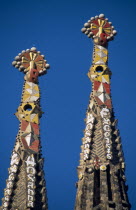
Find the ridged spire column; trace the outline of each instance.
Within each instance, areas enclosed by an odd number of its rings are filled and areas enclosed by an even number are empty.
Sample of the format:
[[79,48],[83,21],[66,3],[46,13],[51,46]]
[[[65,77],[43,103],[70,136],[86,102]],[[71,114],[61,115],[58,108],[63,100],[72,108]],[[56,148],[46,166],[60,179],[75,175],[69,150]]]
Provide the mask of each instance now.
[[17,110],[16,115],[20,122],[19,130],[18,134],[16,138],[15,146],[12,152],[8,178],[6,181],[6,187],[4,190],[4,197],[2,200],[2,210],[24,210],[28,209],[39,210],[48,209],[47,200],[46,189],[43,168],[43,160],[41,152],[39,120],[43,113],[40,106],[40,93],[38,83],[38,77],[46,73],[46,69],[50,67],[49,66],[44,59],[43,55],[33,47],[29,50],[23,51],[19,55],[15,57],[15,61],[13,61],[13,65],[25,74],[24,81],[23,91],[22,96],[21,103]]
[[127,195],[127,187],[125,184],[125,165],[120,136],[117,127],[117,121],[114,117],[110,91],[110,80],[111,72],[108,66],[108,42],[113,39],[116,32],[113,27],[111,22],[101,14],[101,15],[93,17],[84,25],[82,32],[86,34],[89,38],[92,37],[94,43],[93,58],[92,65],[88,73],[88,76],[92,82],[92,92],[90,98],[89,105],[86,114],[86,126],[84,131],[84,135],[82,142],[80,157],[80,163],[77,169],[78,173],[77,193],[76,198],[75,210],[89,210],[93,209],[106,210],[112,209],[121,210],[126,210],[130,209],[130,206]]

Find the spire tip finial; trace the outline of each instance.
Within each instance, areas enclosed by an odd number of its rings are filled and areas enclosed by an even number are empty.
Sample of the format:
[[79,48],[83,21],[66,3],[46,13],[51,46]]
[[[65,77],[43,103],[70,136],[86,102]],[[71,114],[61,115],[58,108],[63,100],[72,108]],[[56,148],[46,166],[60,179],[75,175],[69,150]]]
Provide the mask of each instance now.
[[106,45],[108,41],[113,40],[114,36],[118,33],[116,32],[118,31],[114,30],[114,26],[112,26],[112,22],[109,22],[107,17],[106,19],[104,14],[100,14],[99,17],[97,14],[95,17],[91,17],[89,21],[84,24],[84,28],[81,29],[82,32],[86,34],[89,38],[93,38],[96,45],[97,44],[102,45]]
[[44,74],[47,73],[47,68],[48,70],[50,66],[49,63],[48,65],[46,60],[44,60],[44,56],[43,54],[42,56],[40,51],[37,51],[36,47],[31,47],[33,48],[24,50],[15,57],[15,61],[12,62],[12,65],[19,69],[19,71],[24,71],[22,72],[26,73],[30,70],[32,69],[36,69],[38,73],[39,76]]

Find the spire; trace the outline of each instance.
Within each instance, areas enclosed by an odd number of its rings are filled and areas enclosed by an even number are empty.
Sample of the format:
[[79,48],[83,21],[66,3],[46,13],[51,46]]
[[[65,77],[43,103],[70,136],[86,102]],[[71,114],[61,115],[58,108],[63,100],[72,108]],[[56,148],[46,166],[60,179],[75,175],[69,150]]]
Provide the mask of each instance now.
[[22,97],[20,105],[17,110],[15,114],[20,122],[19,130],[17,135],[15,145],[11,157],[8,180],[7,178],[6,183],[6,187],[4,190],[4,197],[2,200],[2,210],[23,210],[27,209],[40,210],[48,210],[46,189],[43,168],[43,160],[42,156],[41,151],[39,120],[43,113],[40,106],[40,93],[38,83],[38,77],[46,73],[49,66],[41,53],[33,47],[29,50],[24,50],[16,56],[12,64],[21,71],[25,74],[24,79],[24,83]]
[[84,24],[84,28],[82,30],[88,37],[93,39],[94,46],[93,53],[92,65],[88,72],[88,76],[92,83],[92,91],[90,97],[88,108],[86,114],[86,126],[84,131],[84,135],[82,142],[80,157],[80,163],[77,169],[78,174],[77,191],[76,199],[75,210],[85,210],[98,209],[102,210],[111,209],[126,210],[130,209],[130,205],[128,200],[127,191],[127,187],[125,184],[126,179],[125,176],[125,165],[124,158],[119,130],[117,128],[117,121],[114,117],[110,89],[110,82],[111,72],[108,66],[108,42],[114,39],[115,34],[117,33],[113,26],[103,14],[101,14],[98,16],[92,17],[88,22]]

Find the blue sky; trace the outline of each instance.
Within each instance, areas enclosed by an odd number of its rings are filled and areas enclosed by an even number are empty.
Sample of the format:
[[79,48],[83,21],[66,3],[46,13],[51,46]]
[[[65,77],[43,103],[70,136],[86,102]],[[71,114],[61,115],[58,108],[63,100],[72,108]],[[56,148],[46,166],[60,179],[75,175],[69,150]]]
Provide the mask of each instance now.
[[1,107],[0,122],[0,140],[1,144],[0,149],[0,197],[2,197],[6,179],[8,175],[7,169],[9,166],[11,152],[13,148],[18,128],[19,123],[14,114],[20,102],[23,83],[23,74],[13,67],[11,63],[16,55],[23,50],[34,46],[44,54],[51,67],[47,75],[40,77],[41,97],[41,102],[42,108],[45,113],[41,120],[41,137],[43,149],[43,155],[45,158],[45,174],[46,178],[49,204],[49,210],[72,210],[74,207],[76,189],[74,184],[77,180],[76,168],[78,165],[81,141],[83,134],[85,113],[88,103],[91,90],[91,83],[86,75],[91,64],[93,45],[91,40],[81,33],[81,29],[86,21],[91,17],[103,13],[113,24],[118,33],[114,41],[110,42],[109,47],[109,66],[113,74],[111,82],[112,98],[116,117],[119,121],[118,125],[122,139],[123,148],[125,154],[127,183],[129,186],[129,196],[132,206],[132,210],[136,210],[136,162],[136,140],[135,136],[136,126],[136,102],[135,93],[136,89],[135,84],[136,77],[135,56],[136,41],[135,37],[136,29],[136,2],[131,0],[121,1],[116,0],[112,1],[107,0],[103,1],[81,0],[57,0],[27,0],[19,1],[11,0],[0,1],[0,27],[1,31],[0,48],[0,70],[1,76],[0,89]]

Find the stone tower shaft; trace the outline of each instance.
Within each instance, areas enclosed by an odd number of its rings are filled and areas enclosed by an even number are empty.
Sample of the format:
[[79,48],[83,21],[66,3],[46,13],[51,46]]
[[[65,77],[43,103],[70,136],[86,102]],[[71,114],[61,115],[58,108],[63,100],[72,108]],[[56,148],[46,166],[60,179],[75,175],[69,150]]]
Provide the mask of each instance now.
[[22,210],[29,209],[38,210],[48,209],[47,201],[46,188],[44,176],[43,165],[43,160],[41,152],[40,133],[40,127],[39,120],[43,113],[40,106],[40,93],[38,83],[38,76],[45,74],[46,70],[49,66],[44,59],[43,55],[33,47],[29,50],[23,51],[19,55],[15,57],[15,61],[13,61],[13,65],[25,74],[24,83],[21,102],[15,114],[20,122],[19,131],[17,135],[15,145],[11,157],[8,180],[7,178],[6,183],[6,187],[4,190],[4,197],[2,200],[2,210]]
[[88,73],[88,76],[92,82],[92,91],[91,93],[85,121],[86,125],[84,132],[84,136],[82,142],[80,157],[80,163],[77,169],[78,175],[77,192],[76,199],[75,210],[89,210],[93,209],[106,210],[112,209],[121,210],[126,210],[130,209],[130,205],[128,200],[127,191],[127,187],[125,184],[125,165],[124,158],[119,130],[117,128],[117,121],[114,117],[110,89],[110,82],[111,72],[108,66],[108,41],[112,40],[116,32],[113,27],[111,22],[108,22],[108,19],[105,19],[103,14],[90,19],[84,26],[82,32],[91,37],[93,38],[94,46],[93,54],[92,65]]

